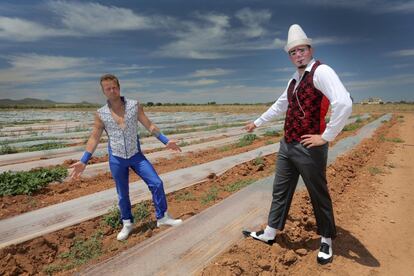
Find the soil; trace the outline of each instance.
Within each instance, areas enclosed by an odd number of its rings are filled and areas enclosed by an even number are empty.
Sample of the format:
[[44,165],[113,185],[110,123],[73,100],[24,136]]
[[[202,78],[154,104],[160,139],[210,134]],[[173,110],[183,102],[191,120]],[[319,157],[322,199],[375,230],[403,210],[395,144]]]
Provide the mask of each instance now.
[[[60,183],[56,183],[48,186],[31,195],[4,196],[0,197],[0,219],[3,219],[59,203],[114,187],[114,183],[110,172],[89,178],[82,178],[79,180],[71,180]],[[153,164],[156,171],[160,174],[183,168],[208,162],[229,156],[255,149],[271,142],[278,142],[281,137],[265,137],[255,140],[250,146],[238,147],[232,145],[214,149],[212,148],[196,152],[191,152],[173,159],[162,158]],[[92,157],[89,163],[92,164],[108,161],[108,156],[101,157]],[[338,136],[336,141],[354,134],[357,130],[343,132]],[[77,160],[70,159],[64,161],[63,166],[69,167],[73,163],[77,162]],[[136,174],[130,171],[130,181],[132,182],[140,179]],[[361,126],[377,118],[380,115],[372,115],[370,119],[362,122]],[[210,141],[214,138],[201,140],[199,141],[204,142]],[[332,142],[330,146],[335,145]]]
[[[82,178],[79,180],[71,180],[50,185],[30,196],[26,195],[6,196],[0,197],[0,219],[2,219],[62,202],[86,195],[87,195],[114,187],[114,183],[110,172],[89,178]],[[266,145],[266,143],[274,143],[280,140],[280,137],[266,137],[257,139],[250,145],[242,147],[237,147],[234,145],[224,146],[227,148],[212,148],[197,152],[190,152],[172,159],[162,158],[158,159],[153,165],[157,172],[161,174],[175,170],[200,164],[241,153]],[[130,182],[141,180],[131,169],[130,174]],[[94,157],[92,162],[99,162],[99,157]],[[68,159],[67,165],[74,162]]]
[[[85,266],[96,263],[115,255],[164,230],[165,228],[156,228],[153,208],[150,202],[143,202],[148,206],[149,216],[136,223],[135,230],[126,242],[116,242],[116,235],[120,228],[112,228],[103,222],[103,218],[99,217],[23,243],[6,247],[0,250],[0,271],[6,275],[33,274],[44,274],[48,272],[55,272],[59,274],[68,275],[80,270]],[[303,264],[304,269],[308,269],[307,265],[318,268],[310,258],[315,257],[318,243],[315,233],[315,225],[307,194],[302,192],[296,195],[286,230],[278,236],[278,242],[272,247],[261,245],[247,239],[231,248],[203,271],[204,275],[214,275],[239,274],[237,271],[253,275],[280,272],[289,272]],[[380,138],[382,135],[389,138],[392,133],[397,133],[400,126],[398,119],[393,121],[376,133],[375,139],[365,142],[352,152],[330,166],[328,172],[332,196],[334,201],[339,233],[338,238],[335,242],[335,255],[342,256],[349,255],[349,249],[357,239],[351,235],[347,221],[353,221],[369,207],[366,198],[375,198],[376,191],[373,178],[367,171],[370,166],[376,166],[384,170],[383,174],[392,172],[391,168],[384,165],[384,156],[391,154],[396,144]],[[234,192],[229,190],[236,182],[260,179],[273,173],[276,155],[264,156],[260,162],[256,160],[239,165],[220,176],[211,175],[207,181],[167,195],[169,210],[173,216],[186,219],[211,206]],[[279,140],[277,138],[259,139],[250,146],[222,151],[215,149],[194,153],[172,160],[162,160],[155,164],[157,171],[161,173],[209,161],[255,148],[266,144],[267,139]],[[61,185],[50,185],[48,195],[38,199],[48,202],[45,206],[70,199],[82,195],[113,187],[113,183],[109,174],[96,178],[83,180],[66,187],[67,191],[59,192],[53,188]],[[97,255],[82,265],[82,252],[78,252],[72,260],[69,253],[80,241],[89,240],[94,236],[98,238],[99,249],[94,251]],[[346,239],[342,255],[336,242],[341,239]],[[53,198],[59,198],[57,202],[46,201]],[[356,254],[362,254],[366,251],[360,249]],[[413,118],[406,115],[405,122]],[[21,200],[15,197],[14,205]],[[364,183],[356,188],[354,183]],[[244,260],[245,268],[240,262],[240,258]],[[216,196],[208,197],[215,190]],[[347,136],[352,132],[347,132],[340,135]],[[353,207],[351,212],[349,206],[351,202]],[[298,274],[304,274],[304,270]],[[319,269],[314,272],[320,273]]]
[[333,201],[338,233],[337,238],[333,241],[334,259],[332,263],[322,266],[317,264],[316,257],[320,243],[320,238],[316,233],[315,222],[307,191],[303,190],[295,194],[285,229],[277,234],[276,241],[273,245],[268,245],[246,237],[213,260],[199,275],[413,275],[414,241],[412,237],[414,233],[414,190],[411,182],[414,176],[414,125],[414,113],[405,113],[402,118],[394,117],[393,121],[380,128],[372,139],[363,141],[355,150],[339,159],[329,167],[327,172],[330,192]]

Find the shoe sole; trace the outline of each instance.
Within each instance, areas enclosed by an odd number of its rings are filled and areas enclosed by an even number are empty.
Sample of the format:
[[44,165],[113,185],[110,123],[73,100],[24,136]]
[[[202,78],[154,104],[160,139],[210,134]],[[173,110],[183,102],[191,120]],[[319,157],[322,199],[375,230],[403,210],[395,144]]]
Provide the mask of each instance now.
[[318,264],[323,265],[325,265],[332,262],[333,258],[333,256],[328,259],[325,259],[317,257],[317,260]]
[[275,239],[267,241],[262,240],[252,236],[251,235],[252,232],[250,231],[243,230],[242,232],[245,237],[251,237],[256,240],[260,241],[269,245],[272,245],[275,241]]

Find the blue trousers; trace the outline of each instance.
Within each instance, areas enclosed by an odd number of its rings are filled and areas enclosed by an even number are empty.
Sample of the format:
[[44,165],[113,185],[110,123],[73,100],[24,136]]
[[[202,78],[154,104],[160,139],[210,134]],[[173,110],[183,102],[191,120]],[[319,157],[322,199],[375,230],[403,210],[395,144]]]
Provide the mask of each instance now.
[[131,210],[131,204],[129,194],[129,168],[132,168],[136,174],[140,176],[147,185],[152,193],[152,197],[156,212],[157,219],[164,217],[164,213],[167,209],[167,203],[162,181],[151,164],[141,152],[139,152],[130,158],[126,159],[112,155],[110,150],[109,152],[109,164],[112,175],[115,182],[118,196],[120,212],[121,212],[121,219],[125,220],[129,219],[133,222],[133,216]]

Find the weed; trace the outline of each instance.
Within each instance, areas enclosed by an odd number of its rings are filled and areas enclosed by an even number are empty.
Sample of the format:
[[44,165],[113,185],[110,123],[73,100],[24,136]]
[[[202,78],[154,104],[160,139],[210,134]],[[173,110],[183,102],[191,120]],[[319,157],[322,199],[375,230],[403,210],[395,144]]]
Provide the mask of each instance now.
[[179,193],[175,195],[175,199],[179,201],[193,201],[195,200],[195,196],[190,192],[181,192],[183,193]]
[[19,151],[14,147],[10,146],[6,144],[5,144],[0,147],[0,154],[9,154],[16,153]]
[[367,171],[369,171],[371,175],[374,175],[382,173],[382,170],[376,167],[371,167],[367,169],[369,170]]
[[222,146],[224,147],[220,147],[219,150],[221,152],[227,151],[232,149],[231,146]]
[[253,161],[253,164],[257,166],[259,165],[263,165],[264,164],[264,160],[263,158],[259,156],[260,157],[256,157]]
[[178,146],[181,147],[188,146],[190,143],[183,141],[179,143]]
[[243,136],[236,145],[238,146],[236,147],[243,147],[249,145],[250,145],[254,142],[253,141],[257,139],[257,136],[254,134],[247,134]]
[[204,205],[208,204],[208,203],[217,199],[218,193],[219,191],[217,187],[213,186],[214,187],[211,187],[209,191],[201,198],[201,203]]
[[277,137],[281,136],[281,133],[279,131],[273,130],[269,130],[267,131],[262,135],[265,136],[272,136]]
[[141,202],[137,204],[136,205],[135,209],[133,213],[134,219],[138,221],[139,220],[143,220],[149,217],[150,216],[149,207],[147,202]]
[[27,150],[28,151],[37,151],[53,149],[61,148],[65,147],[65,145],[61,143],[55,142],[50,142],[42,144],[41,144],[28,147]]
[[251,179],[247,179],[245,180],[240,180],[230,184],[230,185],[225,188],[226,191],[230,192],[234,192],[239,190],[249,185],[255,181]]
[[387,140],[387,141],[397,143],[404,143],[405,141],[400,138],[390,138],[388,139]]
[[381,142],[385,142],[385,141],[389,142],[400,143],[404,143],[405,141],[400,138],[387,138],[383,135],[380,135],[379,139]]
[[343,129],[343,131],[352,131],[358,129],[360,127],[360,123],[355,123],[357,122],[346,125]]
[[89,239],[84,240],[76,238],[69,252],[66,252],[59,255],[60,258],[68,260],[69,262],[66,267],[67,268],[76,266],[81,265],[94,258],[99,257],[102,253],[102,241],[103,233],[99,230]]
[[121,219],[120,211],[117,205],[115,204],[114,204],[108,213],[103,216],[103,218],[102,218],[104,223],[109,226],[113,229],[116,229],[120,227],[121,223],[120,221]]

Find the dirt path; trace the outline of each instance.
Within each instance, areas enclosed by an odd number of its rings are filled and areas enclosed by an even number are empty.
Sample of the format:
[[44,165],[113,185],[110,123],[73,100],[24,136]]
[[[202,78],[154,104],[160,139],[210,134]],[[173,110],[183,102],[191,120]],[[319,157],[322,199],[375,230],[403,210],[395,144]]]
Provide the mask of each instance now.
[[405,142],[397,144],[393,153],[386,156],[386,166],[389,172],[378,174],[375,179],[376,194],[367,203],[367,212],[363,214],[357,223],[347,223],[348,230],[359,242],[371,256],[365,260],[338,256],[328,274],[357,275],[413,275],[414,265],[414,192],[413,184],[414,174],[414,114],[405,114],[403,120],[398,129],[393,129],[397,132],[389,135],[401,138]]
[[334,262],[322,267],[315,262],[319,244],[319,238],[316,234],[315,223],[306,190],[299,192],[295,195],[289,217],[284,231],[278,234],[276,242],[271,247],[248,238],[234,245],[216,259],[202,271],[201,275],[413,275],[414,261],[414,190],[411,185],[414,174],[414,113],[405,113],[402,117],[378,130],[374,138],[365,141],[354,151],[335,162],[327,171],[331,195],[333,199],[338,232],[338,236],[334,243]]

